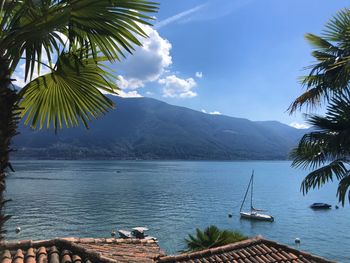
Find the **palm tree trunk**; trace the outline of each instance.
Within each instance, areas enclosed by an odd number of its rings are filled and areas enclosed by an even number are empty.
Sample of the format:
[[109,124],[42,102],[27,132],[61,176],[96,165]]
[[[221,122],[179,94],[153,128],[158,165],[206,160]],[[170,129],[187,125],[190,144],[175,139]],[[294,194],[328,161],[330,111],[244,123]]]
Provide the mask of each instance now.
[[6,231],[4,227],[5,222],[11,217],[5,214],[5,204],[8,200],[5,199],[6,180],[5,180],[9,169],[13,170],[9,160],[9,155],[11,151],[10,145],[12,138],[16,135],[17,125],[19,119],[18,112],[18,108],[17,104],[19,97],[16,91],[12,88],[10,76],[9,66],[7,60],[1,57],[0,58],[0,241],[4,239],[4,235]]

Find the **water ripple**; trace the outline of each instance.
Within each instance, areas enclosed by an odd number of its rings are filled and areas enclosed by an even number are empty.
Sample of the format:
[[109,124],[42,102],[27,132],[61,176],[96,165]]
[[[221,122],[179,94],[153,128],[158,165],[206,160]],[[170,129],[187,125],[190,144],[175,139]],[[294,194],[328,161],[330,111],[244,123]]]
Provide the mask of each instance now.
[[[350,216],[349,207],[325,211],[313,211],[307,207],[312,203],[318,201],[336,204],[336,185],[330,185],[319,191],[315,191],[304,197],[299,191],[300,183],[305,173],[291,169],[289,162],[193,162],[73,161],[18,161],[14,163],[17,172],[9,177],[8,184],[7,197],[14,200],[8,205],[7,212],[15,216],[7,223],[8,239],[42,239],[65,236],[108,237],[112,229],[129,228],[139,225],[150,227],[150,234],[158,237],[162,248],[166,249],[168,253],[175,253],[184,248],[183,239],[197,227],[203,227],[214,224],[222,228],[237,229],[249,236],[261,235],[294,247],[295,236],[302,239],[301,249],[341,262],[350,262],[349,256],[338,251],[346,251],[350,245],[348,234],[350,230],[349,220]],[[256,171],[254,200],[256,208],[268,208],[277,220],[273,224],[240,220],[238,211],[253,167]],[[19,235],[14,234],[16,225],[21,226],[22,230]],[[227,213],[234,213],[233,219],[228,218]]]

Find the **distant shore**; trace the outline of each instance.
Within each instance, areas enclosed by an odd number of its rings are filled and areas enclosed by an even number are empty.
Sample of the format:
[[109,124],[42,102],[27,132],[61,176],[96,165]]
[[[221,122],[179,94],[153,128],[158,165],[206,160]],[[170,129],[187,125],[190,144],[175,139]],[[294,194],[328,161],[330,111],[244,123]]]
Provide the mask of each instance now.
[[37,157],[37,158],[24,156],[20,157],[15,157],[11,160],[18,161],[40,161],[38,160],[47,161],[182,161],[186,162],[187,161],[192,162],[190,161],[217,162],[243,162],[248,161],[246,162],[253,161],[268,161],[266,162],[273,161],[292,161],[289,159],[176,159],[162,158],[164,159],[159,158],[159,159],[155,158],[151,159],[131,158],[105,158],[101,157],[91,158],[53,158]]

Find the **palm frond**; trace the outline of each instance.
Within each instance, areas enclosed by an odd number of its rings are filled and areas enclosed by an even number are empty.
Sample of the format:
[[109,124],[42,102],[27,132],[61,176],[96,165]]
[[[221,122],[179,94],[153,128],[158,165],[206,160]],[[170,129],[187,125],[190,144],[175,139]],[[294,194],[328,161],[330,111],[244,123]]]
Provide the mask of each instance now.
[[[7,25],[0,30],[0,50],[6,50],[6,56],[11,62],[12,73],[23,56],[25,57],[25,80],[32,79],[35,69],[39,73],[42,66],[43,58],[48,59],[48,64],[52,64],[62,51],[73,51],[78,49],[91,50],[95,60],[99,51],[111,61],[118,60],[125,52],[132,53],[135,46],[141,45],[139,37],[148,37],[140,25],[145,24],[150,25],[149,20],[153,19],[150,15],[158,10],[158,4],[153,2],[138,0],[86,0],[82,1],[72,0],[50,1],[12,1],[16,3],[10,12],[6,12],[6,18],[0,20]],[[86,53],[79,54],[86,57]]]
[[158,4],[153,2],[138,0],[86,0],[82,1],[66,1],[71,9],[71,14],[68,28],[61,32],[66,34],[72,46],[83,47],[101,51],[109,60],[119,60],[121,55],[123,57],[125,52],[132,53],[135,45],[141,45],[141,41],[136,36],[147,37],[140,25],[143,24],[150,25],[148,21],[153,18],[147,14],[155,13],[158,9]]
[[63,40],[57,32],[58,29],[64,27],[68,21],[69,15],[68,9],[63,9],[58,5],[49,5],[51,1],[41,1],[39,6],[31,1],[23,1],[18,4],[14,14],[1,42],[0,49],[6,49],[6,56],[11,62],[11,70],[14,71],[23,55],[25,56],[25,81],[32,78],[35,69],[39,74],[42,64],[39,62],[43,62],[43,57],[47,58],[49,64],[53,64],[53,57],[59,53],[59,46],[64,44]]
[[322,138],[323,140],[327,140],[329,144],[338,145],[342,145],[345,147],[349,144],[350,122],[350,99],[349,95],[342,94],[344,95],[338,95],[331,100],[327,108],[326,116],[322,117],[317,115],[309,115],[308,119],[308,123],[315,127],[319,131],[328,136],[327,138]]
[[292,160],[293,158],[292,166],[301,168],[306,169],[316,169],[321,166],[335,159],[346,159],[347,154],[349,154],[349,148],[346,146],[349,145],[348,132],[332,132],[314,131],[316,132],[311,132],[304,135],[296,148],[292,150],[291,155]]
[[206,228],[202,231],[197,228],[196,231],[196,236],[188,235],[189,238],[185,240],[187,248],[188,249],[184,251],[196,251],[209,248],[212,248],[243,240],[247,238],[247,237],[238,232],[226,230],[223,231],[213,225]]
[[0,1],[0,39],[4,32],[5,31],[6,31],[8,26],[11,22],[12,19],[15,12],[14,11],[18,6],[16,2],[17,1],[1,0]]
[[301,186],[301,190],[305,195],[311,189],[319,188],[323,186],[325,184],[330,181],[334,181],[333,180],[334,175],[338,180],[342,179],[347,172],[347,170],[344,164],[343,160],[335,160],[329,164],[322,167],[308,174],[303,181]]
[[320,37],[313,34],[307,34],[306,38],[308,41],[315,49],[312,54],[316,61],[316,63],[306,68],[309,72],[309,74],[301,78],[301,84],[306,90],[289,106],[288,110],[291,114],[305,105],[307,106],[307,110],[315,108],[320,106],[323,99],[327,103],[333,98],[345,91],[349,93],[350,69],[350,9],[343,9],[326,25],[326,29]]
[[[48,128],[51,124],[56,128],[60,128],[64,125],[68,127],[76,126],[80,121],[85,124],[93,117],[97,117],[112,107],[111,101],[101,94],[98,89],[104,90],[108,92],[113,91],[110,87],[115,86],[112,80],[112,76],[102,70],[104,65],[100,63],[101,55],[106,60],[116,60],[126,52],[132,53],[135,45],[141,45],[139,37],[148,37],[140,25],[145,24],[149,26],[150,14],[158,10],[158,3],[141,0],[83,0],[36,1],[26,0],[10,1],[13,5],[6,1],[0,0],[3,7],[0,11],[3,26],[0,35],[0,50],[6,50],[5,56],[11,63],[12,73],[21,59],[25,57],[25,80],[33,78],[34,72],[39,74],[43,65],[47,66],[52,72],[29,83],[21,92],[24,97],[20,104],[24,110],[22,114],[27,116],[25,122],[35,127],[39,124],[41,129],[44,125],[44,119]],[[65,58],[74,58],[74,65]],[[70,105],[65,104],[73,100],[76,102]],[[75,96],[75,99],[69,99],[70,95]],[[46,109],[50,112],[39,112]],[[63,108],[65,112],[59,113]],[[83,64],[78,60],[84,60]],[[56,63],[57,68],[52,67]],[[53,96],[52,100],[49,96]]]
[[88,128],[88,122],[93,118],[97,118],[114,107],[113,102],[101,93],[100,89],[114,94],[118,89],[113,75],[104,70],[102,63],[106,58],[100,57],[96,64],[96,59],[90,58],[81,60],[78,54],[80,51],[73,53],[63,53],[59,58],[55,70],[32,81],[21,90],[20,94],[23,98],[20,103],[22,110],[21,114],[25,119],[26,124],[30,123],[32,127],[48,128],[52,126],[56,129],[61,128],[64,126],[69,127],[78,126],[81,122]]
[[305,39],[318,51],[323,52],[321,53],[326,53],[330,55],[330,54],[334,56],[334,55],[338,55],[339,52],[341,52],[341,50],[330,42],[320,36],[319,36],[309,33],[305,35]]
[[325,25],[326,29],[323,32],[323,36],[329,40],[338,43],[338,44],[341,48],[346,49],[350,47],[350,10],[347,8],[345,8],[341,10]]
[[343,206],[344,206],[346,198],[346,194],[348,197],[348,201],[350,204],[350,190],[349,192],[350,184],[350,177],[349,170],[346,175],[340,181],[338,186],[337,195],[339,199],[339,202],[341,202]]
[[349,173],[348,166],[350,162],[350,95],[347,91],[335,96],[331,99],[325,116],[309,115],[308,121],[313,127],[313,131],[304,135],[300,141],[298,146],[292,151],[291,156],[293,160],[292,166],[307,169],[312,169],[313,171],[309,173],[303,181],[301,187],[301,191],[305,194],[311,189],[322,187],[326,183],[335,179],[339,181],[339,185],[337,194],[340,202],[344,205],[345,199],[349,189]]
[[321,99],[324,92],[323,89],[319,86],[317,87],[313,87],[309,89],[301,95],[295,99],[293,103],[289,106],[288,110],[290,114],[294,113],[297,109],[301,109],[303,105],[307,105],[308,109],[312,109],[320,105],[321,103]]

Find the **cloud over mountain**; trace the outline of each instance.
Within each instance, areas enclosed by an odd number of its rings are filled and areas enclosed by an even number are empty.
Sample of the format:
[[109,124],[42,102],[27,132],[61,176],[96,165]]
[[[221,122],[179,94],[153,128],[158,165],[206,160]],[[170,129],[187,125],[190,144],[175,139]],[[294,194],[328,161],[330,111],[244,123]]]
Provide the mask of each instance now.
[[144,87],[147,82],[157,81],[164,72],[172,63],[172,58],[170,54],[170,51],[172,47],[169,41],[161,37],[157,31],[149,26],[143,26],[143,28],[149,37],[141,40],[143,47],[136,47],[133,55],[128,55],[127,58],[120,63],[116,65],[116,69],[121,74],[119,77],[119,84],[122,89],[137,89],[141,87]]
[[293,122],[289,125],[292,127],[298,129],[306,129],[310,128],[310,126],[304,123]]
[[192,90],[193,88],[197,86],[197,85],[196,81],[192,78],[184,79],[180,78],[175,75],[171,75],[159,80],[160,84],[164,85],[163,90],[163,97],[180,98],[191,98],[197,96],[197,93]]

